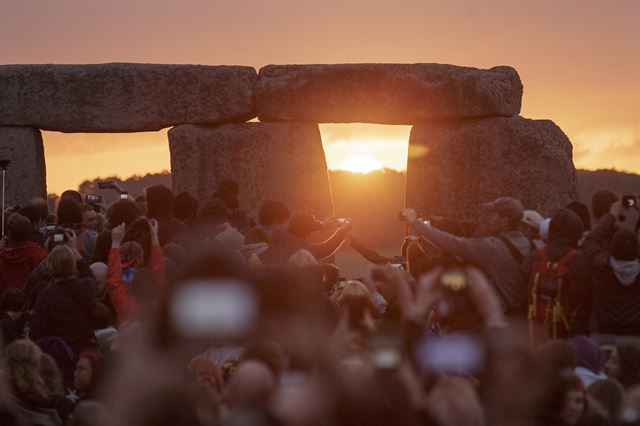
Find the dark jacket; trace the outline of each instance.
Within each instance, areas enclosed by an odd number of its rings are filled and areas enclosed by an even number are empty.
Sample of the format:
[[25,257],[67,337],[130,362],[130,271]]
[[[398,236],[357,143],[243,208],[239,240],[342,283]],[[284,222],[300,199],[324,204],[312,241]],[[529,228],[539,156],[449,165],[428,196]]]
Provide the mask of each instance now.
[[41,263],[47,256],[47,250],[36,243],[31,241],[22,241],[24,242],[12,243],[0,252],[0,297],[6,288],[22,288],[23,285],[29,273]]
[[76,354],[95,345],[95,337],[93,327],[93,316],[95,305],[95,281],[87,265],[83,262],[83,268],[79,272],[78,277],[68,277],[59,279],[53,282],[39,293],[35,307],[35,312],[31,321],[30,338],[35,341],[41,338],[54,336],[62,339],[72,347]]
[[[572,283],[569,291],[569,297],[575,317],[571,325],[571,334],[588,334],[588,326],[591,310],[592,287],[587,264],[585,257],[580,253],[567,264]],[[567,209],[562,209],[555,214],[550,225],[549,238],[549,243],[544,246],[551,262],[557,262],[571,250],[576,249],[583,232],[583,223],[577,215]],[[539,259],[537,251],[533,251],[523,262],[522,271],[528,286],[534,263]]]
[[504,232],[499,236],[493,236],[478,238],[468,238],[460,237],[450,234],[417,220],[413,223],[413,228],[430,243],[446,252],[474,265],[484,270],[494,287],[504,310],[510,313],[523,313],[526,305],[526,284],[520,271],[521,265],[519,261],[515,259],[509,248],[501,238],[507,238],[523,258],[529,255],[530,249],[530,241],[519,231],[512,231]]
[[600,219],[590,232],[586,235],[581,247],[588,265],[592,265],[594,256],[600,252],[610,252],[610,246],[613,235],[620,229],[616,224],[616,218],[611,214],[606,212]]
[[186,232],[187,228],[185,224],[172,216],[173,202],[173,195],[170,189],[163,185],[158,185],[147,188],[146,192],[147,206],[147,213],[149,218],[155,218],[158,222],[158,233],[159,241],[161,246],[173,241]]

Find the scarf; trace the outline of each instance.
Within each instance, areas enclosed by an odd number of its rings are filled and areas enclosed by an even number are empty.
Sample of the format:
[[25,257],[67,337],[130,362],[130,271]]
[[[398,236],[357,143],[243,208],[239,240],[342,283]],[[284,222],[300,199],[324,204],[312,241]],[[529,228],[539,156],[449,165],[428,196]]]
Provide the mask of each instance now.
[[634,283],[637,277],[640,273],[640,259],[636,259],[631,261],[624,261],[618,260],[611,256],[610,260],[610,264],[618,281],[624,286],[629,286]]

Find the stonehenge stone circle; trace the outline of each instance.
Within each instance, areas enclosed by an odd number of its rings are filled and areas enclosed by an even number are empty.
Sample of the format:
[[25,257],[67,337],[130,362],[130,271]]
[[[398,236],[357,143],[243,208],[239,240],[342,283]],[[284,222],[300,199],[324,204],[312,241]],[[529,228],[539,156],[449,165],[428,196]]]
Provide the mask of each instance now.
[[254,86],[258,75],[253,67],[238,66],[166,65],[118,63],[90,65],[0,65],[0,126],[28,126],[42,129],[69,132],[129,132],[157,130],[179,124],[212,124],[224,122],[240,122],[254,118]]
[[384,124],[412,124],[443,118],[498,116],[514,116],[520,112],[523,87],[517,72],[512,67],[500,66],[485,70],[475,68],[436,64],[339,64],[335,65],[270,65],[260,69],[256,92],[256,106],[259,119],[263,122],[289,121],[293,122],[334,123],[361,122]]
[[46,199],[46,168],[41,133],[38,129],[23,127],[0,127],[0,160],[11,160],[11,166],[7,169],[5,177],[5,205],[24,205],[35,197],[41,197]]
[[264,199],[274,199],[284,202],[293,213],[312,213],[321,218],[332,213],[332,203],[326,162],[319,129],[316,124],[266,123],[251,122],[239,124],[226,124],[211,128],[191,125],[176,126],[169,131],[172,183],[174,194],[186,191],[203,202],[208,201],[221,180],[231,177],[240,184],[239,201],[245,211],[255,218]]
[[555,209],[565,206],[569,201],[576,198],[576,185],[577,175],[572,159],[572,145],[561,129],[550,120],[532,120],[519,117],[495,117],[475,120],[424,124],[412,127],[410,139],[406,183],[406,205],[415,207],[421,215],[439,215],[465,219],[476,219],[482,204],[501,196],[511,196],[520,199],[526,209],[533,209],[548,217]]

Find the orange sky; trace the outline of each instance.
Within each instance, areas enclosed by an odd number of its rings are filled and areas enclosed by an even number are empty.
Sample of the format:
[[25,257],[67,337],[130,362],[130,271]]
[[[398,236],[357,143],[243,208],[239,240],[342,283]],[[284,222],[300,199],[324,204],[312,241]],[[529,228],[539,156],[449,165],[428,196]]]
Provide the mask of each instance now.
[[[258,67],[271,63],[432,62],[482,67],[506,64],[516,67],[524,84],[523,117],[552,119],[567,133],[574,145],[575,163],[580,168],[615,168],[640,173],[640,1],[534,1],[528,2],[474,1],[411,2],[397,1],[236,1],[228,2],[160,1],[85,2],[75,1],[0,1],[0,63],[72,63],[133,62],[215,64],[237,64]],[[44,133],[49,190],[55,192],[77,184],[85,177],[113,174],[126,175],[169,169],[166,131],[151,133],[107,135]],[[339,167],[345,155],[368,153],[394,169],[402,167],[409,127],[321,125],[329,167]]]

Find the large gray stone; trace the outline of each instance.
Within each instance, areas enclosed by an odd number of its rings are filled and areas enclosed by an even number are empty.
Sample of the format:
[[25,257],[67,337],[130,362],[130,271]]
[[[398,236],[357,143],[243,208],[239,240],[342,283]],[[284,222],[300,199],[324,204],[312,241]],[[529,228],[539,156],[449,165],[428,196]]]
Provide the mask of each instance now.
[[545,215],[549,215],[556,209],[562,207],[576,197],[576,172],[572,159],[572,145],[561,129],[550,120],[531,120],[520,117],[506,118],[492,118],[460,122],[438,123],[413,127],[410,138],[406,190],[406,206],[415,207],[422,215],[442,215],[465,219],[473,219],[479,211],[481,204],[501,196],[510,196],[520,199],[526,209],[534,209]]
[[46,199],[46,171],[43,144],[41,133],[38,129],[22,127],[0,127],[0,160],[11,160],[11,165],[6,171],[5,191],[6,205],[23,205],[35,197],[41,197]]
[[293,213],[313,213],[321,217],[332,214],[332,203],[325,157],[318,125],[312,124],[257,123],[227,124],[212,128],[189,125],[177,126],[169,131],[169,143],[171,158],[172,186],[175,193],[186,191],[202,201],[209,199],[220,181],[226,178],[235,179],[240,185],[239,200],[242,208],[255,218],[264,199],[275,199],[284,202]]
[[254,117],[254,90],[257,74],[254,68],[237,66],[167,65],[116,63],[90,65],[0,65],[0,125],[37,127],[42,129],[69,132],[113,132],[157,130],[179,124],[210,124],[233,121],[244,121]]
[[437,64],[340,64],[336,65],[270,65],[260,69],[258,83],[256,87],[256,106],[260,121],[289,121],[322,123],[359,122],[387,124],[414,124],[437,118],[497,116],[511,116],[519,114],[523,88],[517,72],[511,67],[502,66],[484,70],[474,68]]

